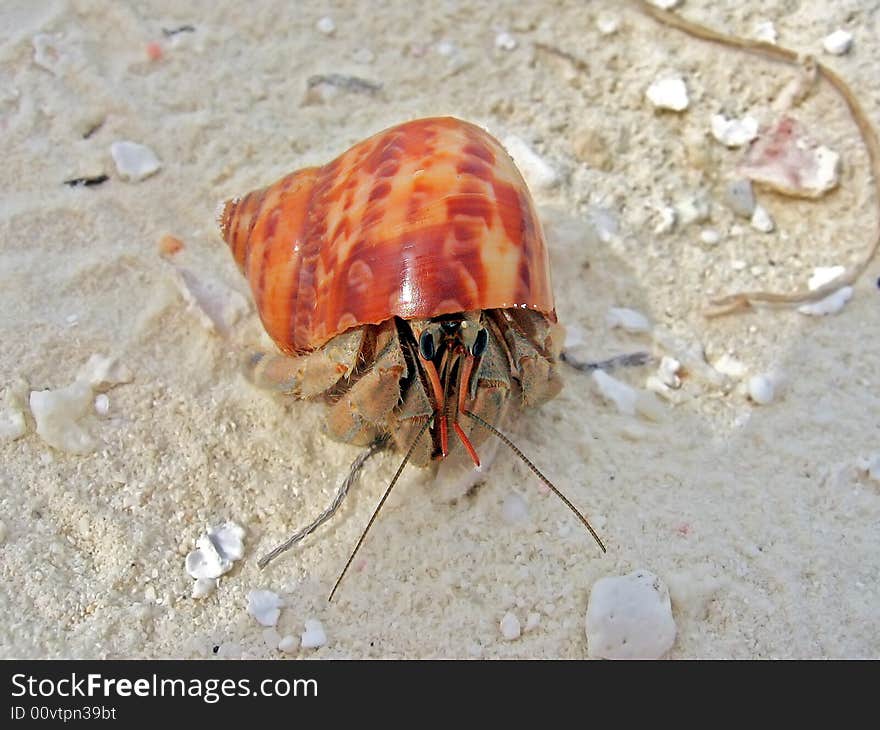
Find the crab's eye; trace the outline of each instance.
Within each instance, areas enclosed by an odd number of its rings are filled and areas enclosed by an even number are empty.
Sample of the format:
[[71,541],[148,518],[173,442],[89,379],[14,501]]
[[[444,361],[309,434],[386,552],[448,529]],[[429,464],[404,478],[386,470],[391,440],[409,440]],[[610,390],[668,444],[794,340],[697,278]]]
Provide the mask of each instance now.
[[422,358],[426,360],[432,360],[435,354],[435,345],[434,340],[430,331],[426,330],[421,334],[419,341],[419,352]]
[[486,349],[488,342],[488,334],[486,328],[481,328],[477,334],[473,345],[471,348],[471,355],[478,357],[482,355]]

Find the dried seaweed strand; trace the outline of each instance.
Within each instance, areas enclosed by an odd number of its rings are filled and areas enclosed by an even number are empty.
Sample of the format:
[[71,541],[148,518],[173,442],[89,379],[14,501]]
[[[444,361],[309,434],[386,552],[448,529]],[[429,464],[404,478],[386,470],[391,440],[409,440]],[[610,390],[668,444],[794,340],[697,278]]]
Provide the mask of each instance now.
[[880,141],[854,93],[836,73],[810,56],[802,56],[792,50],[765,42],[725,35],[660,9],[643,0],[632,0],[641,11],[661,24],[677,29],[693,37],[753,53],[765,58],[808,70],[825,79],[844,100],[853,119],[857,126],[868,153],[878,209],[878,219],[873,242],[861,260],[838,277],[815,290],[803,289],[786,294],[761,291],[735,293],[712,301],[712,309],[706,312],[706,316],[713,317],[748,309],[758,303],[777,305],[787,305],[818,301],[845,286],[854,284],[865,271],[880,249]]

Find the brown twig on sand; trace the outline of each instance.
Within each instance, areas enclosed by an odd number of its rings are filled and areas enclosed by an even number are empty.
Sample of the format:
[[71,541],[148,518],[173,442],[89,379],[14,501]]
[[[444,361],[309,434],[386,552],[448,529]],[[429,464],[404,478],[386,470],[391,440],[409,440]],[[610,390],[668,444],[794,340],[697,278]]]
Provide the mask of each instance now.
[[[745,39],[726,35],[684,19],[673,13],[661,9],[643,0],[630,0],[645,14],[662,24],[676,29],[696,38],[756,54],[764,58],[815,71],[816,77],[825,79],[843,99],[858,129],[868,152],[877,202],[878,212],[880,216],[880,141],[855,95],[846,83],[833,71],[810,56],[803,56],[789,49],[761,41]],[[880,217],[878,217],[877,226],[872,244],[860,261],[832,281],[811,291],[803,289],[786,294],[760,291],[736,293],[711,301],[713,308],[706,313],[710,317],[731,313],[752,307],[757,303],[776,305],[787,305],[818,301],[844,286],[851,285],[862,275],[880,249]]]

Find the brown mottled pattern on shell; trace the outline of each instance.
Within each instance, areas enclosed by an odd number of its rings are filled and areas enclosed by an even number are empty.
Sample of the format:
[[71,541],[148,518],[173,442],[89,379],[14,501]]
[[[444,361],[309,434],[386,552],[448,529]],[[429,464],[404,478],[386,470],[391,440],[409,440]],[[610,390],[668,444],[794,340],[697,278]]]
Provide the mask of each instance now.
[[238,264],[249,280],[266,331],[285,353],[310,352],[346,329],[363,324],[377,324],[394,316],[405,318],[430,317],[459,311],[526,306],[550,315],[554,309],[546,247],[534,207],[522,177],[500,144],[480,128],[453,118],[431,118],[398,125],[361,142],[324,167],[297,171],[266,188],[226,204],[220,226]]

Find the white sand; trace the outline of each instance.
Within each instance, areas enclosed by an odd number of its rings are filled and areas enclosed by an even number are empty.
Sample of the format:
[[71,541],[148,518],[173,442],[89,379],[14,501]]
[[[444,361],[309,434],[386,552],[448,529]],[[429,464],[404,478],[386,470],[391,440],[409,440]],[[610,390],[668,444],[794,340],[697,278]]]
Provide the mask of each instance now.
[[[0,9],[0,181],[0,385],[12,390],[22,377],[31,389],[66,387],[92,353],[114,354],[134,371],[134,382],[109,390],[109,414],[86,421],[101,446],[87,456],[56,452],[33,433],[0,444],[0,657],[178,657],[279,655],[246,609],[250,590],[270,589],[284,598],[277,634],[299,636],[306,620],[321,620],[329,643],[296,655],[327,657],[586,657],[584,617],[589,589],[598,578],[647,568],[669,584],[678,631],[671,657],[880,657],[880,486],[857,468],[880,451],[880,266],[875,262],[839,315],[820,319],[777,310],[707,321],[700,312],[710,296],[742,288],[785,290],[804,284],[815,266],[844,265],[864,249],[875,224],[865,154],[841,101],[824,87],[795,112],[814,136],[843,155],[841,189],[813,203],[757,193],[777,224],[775,233],[761,234],[723,207],[723,189],[741,153],[714,142],[709,132],[712,114],[773,120],[771,102],[795,74],[780,66],[688,39],[612,2],[431,4],[306,2],[204,3],[190,11],[172,0],[130,4],[93,0],[6,0]],[[357,140],[401,120],[451,113],[484,124],[497,136],[517,135],[560,173],[561,184],[535,194],[546,215],[560,320],[586,331],[585,351],[594,359],[651,346],[649,337],[606,328],[608,307],[632,307],[688,345],[702,346],[711,362],[729,351],[753,373],[781,374],[773,403],[757,407],[736,383],[728,391],[691,371],[659,423],[621,414],[598,398],[588,376],[566,369],[563,395],[517,424],[516,440],[591,518],[610,548],[604,558],[568,511],[503,451],[480,490],[452,504],[415,468],[405,474],[333,605],[325,597],[400,457],[389,453],[372,460],[340,517],[262,573],[256,557],[322,510],[358,450],[322,436],[322,405],[281,402],[250,388],[237,372],[240,353],[263,343],[252,309],[225,337],[208,332],[181,298],[156,242],[168,232],[185,241],[176,262],[218,284],[249,294],[213,224],[214,205],[301,166],[326,162]],[[762,20],[774,20],[781,45],[821,54],[822,38],[840,26],[856,35],[848,56],[826,58],[859,93],[874,123],[880,121],[877,2],[730,3],[689,0],[680,12],[720,29],[746,35]],[[206,527],[229,519],[247,527],[246,554],[209,597],[194,601],[183,558]],[[383,83],[381,97],[341,94],[323,104],[303,105],[307,77],[335,71]],[[109,153],[117,140],[139,141],[156,151],[163,168],[140,183],[120,180]],[[657,235],[658,207],[675,205],[701,190],[711,201],[710,221]],[[683,113],[656,113],[643,98],[649,83],[666,74],[686,78],[691,106]],[[34,63],[33,37],[60,32],[58,75]],[[536,627],[508,643],[498,628],[508,610]],[[501,507],[511,490],[526,496],[528,518],[506,522]],[[69,189],[62,180],[103,173],[111,179],[99,187]],[[584,61],[587,70],[533,47],[536,41],[554,45]],[[618,220],[619,235],[594,235],[588,221],[608,222],[605,209]],[[652,368],[614,374],[641,389]],[[713,247],[700,243],[701,224],[723,234]],[[518,42],[513,51],[497,47],[494,38],[505,30]],[[599,17],[620,20],[615,34],[599,34]],[[160,31],[186,23],[197,29],[168,39]],[[165,58],[148,61],[148,42],[160,41]],[[324,15],[336,22],[332,36],[315,29]]]

